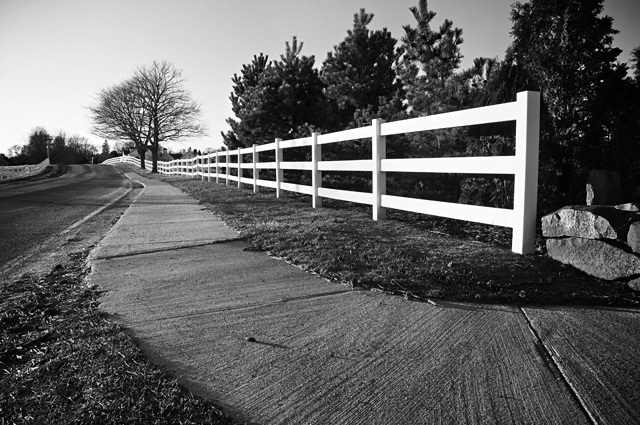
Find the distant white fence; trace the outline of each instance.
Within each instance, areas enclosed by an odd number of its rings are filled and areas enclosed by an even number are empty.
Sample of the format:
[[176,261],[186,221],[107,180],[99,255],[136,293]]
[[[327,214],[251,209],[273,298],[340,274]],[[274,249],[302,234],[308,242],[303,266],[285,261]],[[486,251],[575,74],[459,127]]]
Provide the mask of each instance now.
[[[372,205],[374,220],[384,219],[388,208],[513,228],[512,251],[523,254],[533,253],[535,248],[538,166],[540,96],[538,92],[519,92],[515,102],[386,123],[379,119],[374,119],[371,126],[327,134],[314,133],[309,137],[284,141],[278,138],[272,143],[234,150],[211,153],[193,159],[158,162],[159,173],[206,178],[209,182],[213,176],[218,183],[223,178],[227,184],[236,180],[239,188],[243,184],[253,185],[254,192],[258,192],[260,186],[274,188],[278,198],[283,190],[311,195],[313,208],[322,207],[322,197]],[[514,156],[428,158],[386,159],[386,136],[422,131],[500,122],[516,120],[516,150]],[[504,209],[386,195],[386,172],[486,174],[514,175],[514,209]],[[321,145],[367,138],[372,139],[372,159],[362,160],[321,161]],[[372,193],[323,188],[322,184],[322,171],[363,171],[372,173]],[[304,170],[312,172],[312,186],[284,182],[282,170]],[[311,147],[312,161],[288,162],[283,160],[283,149]],[[107,160],[105,164],[124,162],[140,165],[139,159],[125,156]],[[276,181],[259,179],[259,172],[264,169],[275,170]],[[259,162],[259,154],[266,151],[275,151],[274,162]],[[252,155],[252,162],[242,162],[242,155]],[[252,171],[252,177],[244,177],[244,170]],[[237,177],[229,172],[233,168],[238,170]],[[146,161],[146,167],[151,169],[151,161]]]
[[48,158],[38,164],[34,165],[6,166],[0,166],[0,181],[4,181],[17,179],[34,175],[41,173],[46,167],[50,165],[49,159]]

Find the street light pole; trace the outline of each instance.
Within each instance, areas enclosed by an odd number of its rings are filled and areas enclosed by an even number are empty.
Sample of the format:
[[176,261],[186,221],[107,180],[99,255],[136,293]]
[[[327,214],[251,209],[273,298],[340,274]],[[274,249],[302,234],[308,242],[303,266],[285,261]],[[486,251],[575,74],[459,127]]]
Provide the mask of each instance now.
[[52,140],[50,136],[46,139],[46,141],[47,157],[49,160],[50,162],[50,144]]

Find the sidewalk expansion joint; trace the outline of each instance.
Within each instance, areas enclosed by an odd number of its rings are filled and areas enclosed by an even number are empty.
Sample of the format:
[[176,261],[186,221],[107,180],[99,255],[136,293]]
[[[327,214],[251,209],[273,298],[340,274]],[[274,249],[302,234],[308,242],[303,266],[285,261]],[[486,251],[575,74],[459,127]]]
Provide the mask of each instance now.
[[589,409],[581,396],[565,374],[560,362],[556,358],[551,349],[545,344],[530,318],[522,307],[519,308],[527,324],[535,339],[535,347],[545,364],[550,370],[553,375],[560,378],[568,391],[583,413],[589,420],[592,425],[597,425],[599,422]]
[[111,259],[124,258],[134,256],[156,253],[172,251],[183,249],[221,244],[225,243],[242,241],[244,240],[240,237],[236,238],[212,241],[208,241],[201,243],[192,244],[180,246],[172,247],[160,248],[126,253],[104,256],[98,256],[93,259],[96,260],[107,260]]
[[148,320],[134,321],[129,322],[130,325],[146,323],[166,320],[170,320],[183,318],[204,316],[219,313],[244,310],[259,307],[263,307],[274,306],[288,302],[312,299],[340,295],[357,291],[359,290],[346,289],[346,290],[335,291],[305,296],[288,298],[265,302],[251,303],[234,306],[224,307],[211,309],[206,311],[177,315],[156,318]]

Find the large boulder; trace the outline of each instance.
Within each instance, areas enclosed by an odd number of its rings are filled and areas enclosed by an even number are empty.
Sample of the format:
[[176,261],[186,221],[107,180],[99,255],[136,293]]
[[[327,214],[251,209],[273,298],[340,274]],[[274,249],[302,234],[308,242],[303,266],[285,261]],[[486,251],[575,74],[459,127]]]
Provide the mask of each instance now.
[[628,282],[627,281],[627,286],[631,289],[635,291],[640,292],[640,278],[635,278],[637,279],[633,279]]
[[640,221],[636,221],[631,224],[628,231],[627,236],[627,245],[636,253],[640,254]]
[[640,203],[635,202],[637,203],[628,203],[622,204],[615,206],[616,209],[628,211],[633,212],[639,212],[640,210]]
[[603,170],[592,170],[589,174],[586,187],[587,194],[586,205],[616,205],[623,202],[620,178],[620,174],[616,172]]
[[552,258],[565,264],[571,265],[586,273],[602,279],[611,280],[630,277],[636,275],[640,275],[640,257],[626,251],[608,242],[574,237],[555,239],[547,239],[546,243],[548,255]]
[[611,239],[626,242],[629,228],[632,223],[640,220],[640,214],[630,211],[613,207],[588,205],[590,206],[566,206],[542,218],[542,228],[543,236],[550,238],[567,237],[576,237],[590,239]]

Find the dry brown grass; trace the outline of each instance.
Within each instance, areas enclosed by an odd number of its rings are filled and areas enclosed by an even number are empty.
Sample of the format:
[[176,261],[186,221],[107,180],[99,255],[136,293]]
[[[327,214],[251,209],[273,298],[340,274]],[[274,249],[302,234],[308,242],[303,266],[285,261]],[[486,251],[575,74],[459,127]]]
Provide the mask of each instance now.
[[255,249],[262,250],[329,279],[350,285],[399,294],[412,299],[442,299],[494,303],[542,304],[635,305],[640,304],[640,296],[621,282],[610,282],[594,278],[546,257],[540,240],[536,255],[518,255],[510,251],[511,229],[389,210],[388,220],[372,222],[369,207],[325,199],[325,208],[313,209],[309,197],[285,192],[285,197],[276,199],[272,190],[254,194],[249,190],[186,178],[155,175],[151,177],[160,179],[180,188],[203,204],[242,235]]
[[68,262],[57,266],[45,276],[25,275],[19,279],[0,285],[0,424],[113,424],[136,423],[172,424],[230,424],[234,422],[209,403],[193,395],[160,369],[149,362],[123,328],[108,321],[98,307],[100,290],[85,283],[85,252],[71,254]]

